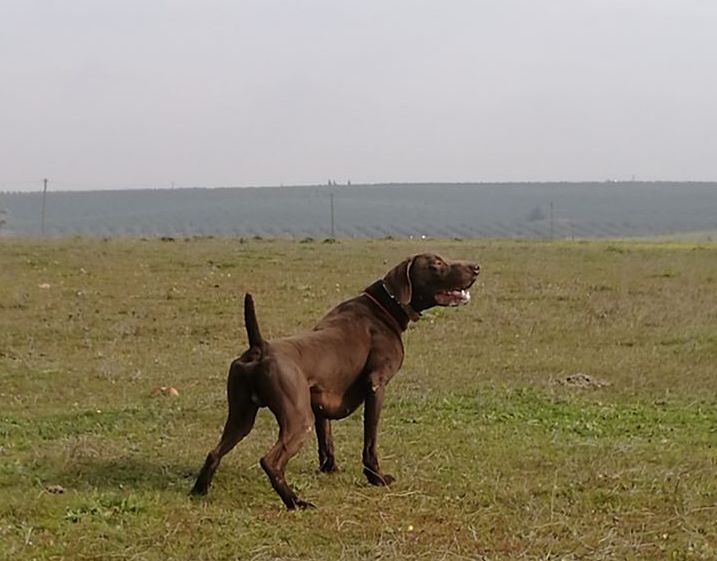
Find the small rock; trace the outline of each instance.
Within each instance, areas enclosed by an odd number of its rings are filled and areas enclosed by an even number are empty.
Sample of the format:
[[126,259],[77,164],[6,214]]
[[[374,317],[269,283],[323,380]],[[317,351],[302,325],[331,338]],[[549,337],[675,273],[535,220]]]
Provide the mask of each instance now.
[[50,486],[46,486],[45,490],[49,493],[54,494],[62,494],[66,491],[65,490],[62,486],[58,485],[48,485]]
[[580,372],[567,376],[567,377],[559,381],[559,384],[579,388],[597,388],[609,386],[609,382],[595,378],[588,374]]

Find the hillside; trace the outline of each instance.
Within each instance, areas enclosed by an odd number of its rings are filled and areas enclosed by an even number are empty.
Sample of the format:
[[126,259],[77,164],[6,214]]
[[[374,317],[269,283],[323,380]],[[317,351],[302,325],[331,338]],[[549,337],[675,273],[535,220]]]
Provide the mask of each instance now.
[[[331,193],[334,197],[334,232],[337,237],[427,236],[431,237],[500,238],[589,238],[669,235],[702,231],[704,238],[717,229],[717,183],[681,183],[605,182],[601,183],[425,184],[278,187],[274,188],[239,188],[49,192],[47,196],[46,232],[55,235],[179,235],[306,236],[325,237],[331,235]],[[0,193],[0,209],[5,209],[3,234],[32,235],[40,234],[42,193]]]

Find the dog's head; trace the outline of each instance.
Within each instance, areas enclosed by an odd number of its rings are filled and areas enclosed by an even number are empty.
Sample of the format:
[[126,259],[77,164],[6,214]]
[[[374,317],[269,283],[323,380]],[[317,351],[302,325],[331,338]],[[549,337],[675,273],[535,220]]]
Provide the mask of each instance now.
[[423,253],[406,259],[387,273],[383,280],[389,291],[414,321],[418,319],[421,311],[436,306],[456,306],[466,304],[471,300],[468,290],[475,281],[480,271],[479,264],[462,261],[449,261],[435,254]]

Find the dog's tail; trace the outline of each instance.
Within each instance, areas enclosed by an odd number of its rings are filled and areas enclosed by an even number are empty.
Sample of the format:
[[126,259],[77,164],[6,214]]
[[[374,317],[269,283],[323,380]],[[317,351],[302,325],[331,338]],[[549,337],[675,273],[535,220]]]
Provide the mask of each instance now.
[[246,292],[244,302],[244,309],[245,325],[247,332],[250,348],[264,352],[265,342],[260,333],[258,322],[256,316],[254,302],[251,294],[247,293]]

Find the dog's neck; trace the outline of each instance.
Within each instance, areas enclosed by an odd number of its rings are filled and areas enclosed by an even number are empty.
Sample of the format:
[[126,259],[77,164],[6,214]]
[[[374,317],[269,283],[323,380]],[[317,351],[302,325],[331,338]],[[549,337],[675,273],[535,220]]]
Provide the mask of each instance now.
[[[398,329],[399,333],[406,330],[411,319],[413,319],[411,314],[405,309],[406,307],[398,302],[396,298],[392,295],[384,283],[383,280],[379,279],[363,291],[386,315],[395,325]],[[420,317],[415,311],[413,313]]]

